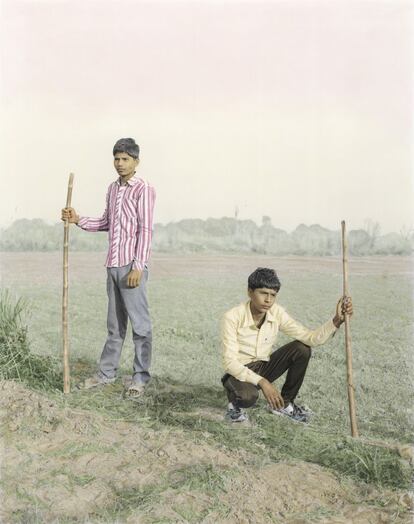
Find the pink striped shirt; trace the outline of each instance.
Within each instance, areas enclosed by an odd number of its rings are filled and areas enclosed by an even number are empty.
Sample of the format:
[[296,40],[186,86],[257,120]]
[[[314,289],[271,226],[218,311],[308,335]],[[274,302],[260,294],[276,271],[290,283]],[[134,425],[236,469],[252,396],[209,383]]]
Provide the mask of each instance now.
[[101,218],[81,217],[77,225],[88,232],[108,231],[109,247],[105,267],[123,267],[133,261],[132,269],[143,270],[150,256],[152,235],[153,213],[155,198],[155,189],[146,182],[134,175],[125,185],[120,184],[120,178],[109,186],[106,199],[106,209]]

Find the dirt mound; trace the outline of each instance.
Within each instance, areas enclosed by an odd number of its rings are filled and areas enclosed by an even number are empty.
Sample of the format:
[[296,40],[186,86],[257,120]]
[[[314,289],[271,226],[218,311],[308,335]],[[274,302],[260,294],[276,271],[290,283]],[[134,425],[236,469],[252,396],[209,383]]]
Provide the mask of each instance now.
[[[409,498],[406,494],[363,489],[352,483],[341,484],[333,474],[317,466],[304,463],[267,463],[243,450],[231,450],[221,446],[195,442],[184,431],[157,431],[131,423],[107,420],[93,413],[61,407],[55,402],[14,382],[0,382],[0,422],[3,429],[2,463],[3,503],[3,522],[58,522],[73,519],[80,522],[96,521],[137,523],[168,522],[262,523],[281,522],[296,524],[308,522],[362,523],[410,522],[407,512]],[[370,504],[383,498],[383,509],[375,508]]]

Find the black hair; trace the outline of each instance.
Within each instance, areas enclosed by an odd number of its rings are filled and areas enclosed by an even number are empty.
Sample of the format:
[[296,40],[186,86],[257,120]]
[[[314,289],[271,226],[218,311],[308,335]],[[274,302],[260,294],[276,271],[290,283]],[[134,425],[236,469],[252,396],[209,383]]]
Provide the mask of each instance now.
[[135,159],[138,159],[140,150],[139,146],[133,138],[120,138],[115,144],[113,150],[113,155],[120,153],[126,153]]
[[259,288],[265,288],[272,289],[278,292],[280,290],[281,284],[275,270],[267,268],[263,268],[259,267],[248,277],[248,288],[253,291]]

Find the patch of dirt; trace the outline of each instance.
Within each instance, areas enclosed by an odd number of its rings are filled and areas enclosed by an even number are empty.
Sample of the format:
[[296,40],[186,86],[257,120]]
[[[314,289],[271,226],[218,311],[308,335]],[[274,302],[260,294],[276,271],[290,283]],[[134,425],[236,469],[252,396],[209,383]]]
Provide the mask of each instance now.
[[[61,407],[55,402],[12,381],[1,381],[0,386],[0,423],[3,431],[2,454],[2,522],[58,522],[72,519],[81,522],[115,522],[115,515],[121,514],[125,523],[182,522],[255,524],[277,522],[296,524],[310,522],[370,524],[411,522],[406,509],[411,502],[408,493],[382,492],[371,488],[363,490],[358,485],[348,482],[344,485],[331,473],[315,465],[298,462],[267,463],[243,450],[233,450],[217,445],[195,443],[184,431],[154,430],[131,423],[107,420],[93,413]],[[372,503],[380,499],[384,500],[382,509]]]

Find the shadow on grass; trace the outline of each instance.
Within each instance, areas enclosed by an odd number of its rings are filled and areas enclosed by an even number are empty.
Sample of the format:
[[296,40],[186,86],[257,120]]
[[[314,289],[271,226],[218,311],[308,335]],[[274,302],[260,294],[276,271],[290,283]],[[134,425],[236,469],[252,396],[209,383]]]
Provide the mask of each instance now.
[[[249,410],[252,425],[240,431],[233,425],[224,422],[223,417],[226,401],[225,392],[219,383],[216,387],[182,383],[169,377],[153,377],[144,397],[138,402],[125,400],[123,396],[124,389],[121,381],[98,389],[85,391],[79,390],[66,399],[70,406],[96,411],[113,420],[122,420],[156,429],[174,428],[186,431],[196,441],[224,446],[230,449],[244,449],[254,455],[274,461],[296,459],[318,464],[338,473],[381,486],[408,488],[410,483],[411,468],[392,450],[368,445],[340,434],[325,433],[317,424],[317,417],[307,425],[292,422],[284,417],[276,417],[266,412],[264,402],[259,401],[257,406]],[[84,360],[73,364],[74,379],[80,381],[95,372],[95,364]]]

